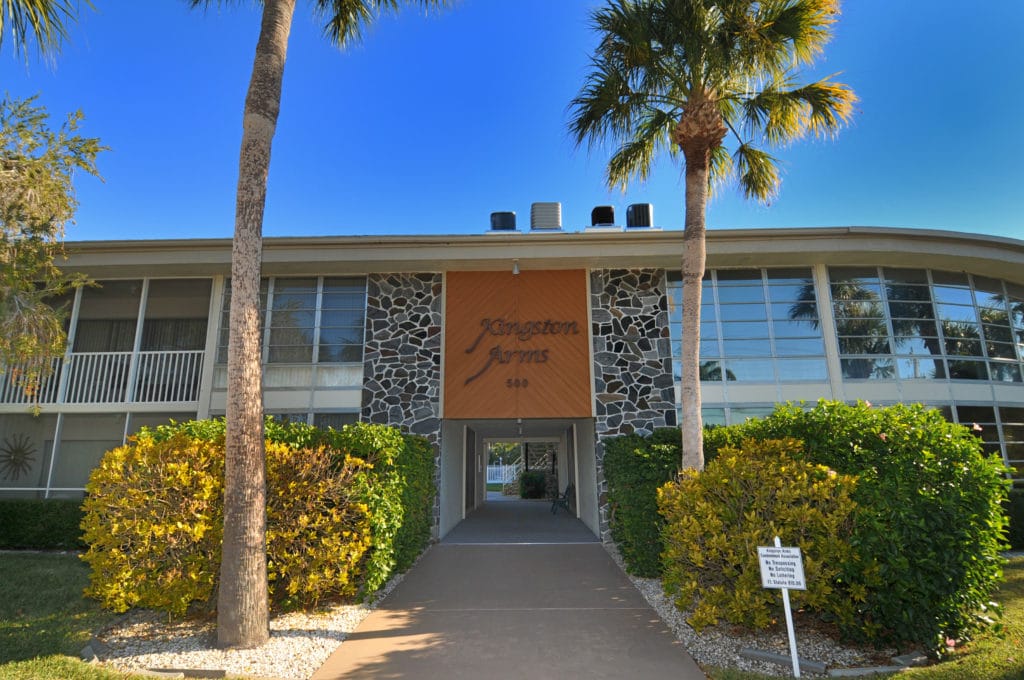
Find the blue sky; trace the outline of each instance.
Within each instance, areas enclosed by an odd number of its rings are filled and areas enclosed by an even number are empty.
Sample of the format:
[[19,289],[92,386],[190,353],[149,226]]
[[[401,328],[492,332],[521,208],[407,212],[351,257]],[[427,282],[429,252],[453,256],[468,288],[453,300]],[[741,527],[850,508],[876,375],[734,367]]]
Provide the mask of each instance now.
[[[628,203],[653,202],[657,226],[682,229],[683,195],[680,168],[665,159],[647,183],[633,183],[626,194],[605,188],[602,171],[611,149],[576,150],[566,131],[568,104],[582,84],[595,38],[587,16],[600,0],[460,0],[448,11],[426,14],[414,9],[375,24],[360,45],[341,52],[323,40],[306,1],[300,0],[289,48],[281,116],[274,142],[264,235],[478,233],[488,229],[490,211],[516,210],[521,230],[528,225],[532,201],[561,201],[566,229],[584,228],[594,205],[613,204],[621,224]],[[1024,53],[1018,41],[1024,22],[1024,1],[996,0],[976,7],[961,0],[849,0],[817,74],[837,73],[860,97],[855,120],[835,141],[805,141],[777,152],[785,167],[781,195],[768,207],[744,200],[735,188],[726,187],[709,204],[708,224],[711,229],[822,226],[887,226],[945,229],[1024,238],[1024,142],[1018,121],[1024,106]],[[17,98],[36,94],[55,117],[79,108],[86,116],[84,131],[111,148],[98,160],[105,182],[83,177],[78,183],[79,212],[69,240],[231,236],[242,108],[259,22],[255,3],[241,2],[205,11],[189,10],[184,0],[95,0],[97,12],[85,12],[55,64],[17,59],[7,41],[0,56],[0,89]]]

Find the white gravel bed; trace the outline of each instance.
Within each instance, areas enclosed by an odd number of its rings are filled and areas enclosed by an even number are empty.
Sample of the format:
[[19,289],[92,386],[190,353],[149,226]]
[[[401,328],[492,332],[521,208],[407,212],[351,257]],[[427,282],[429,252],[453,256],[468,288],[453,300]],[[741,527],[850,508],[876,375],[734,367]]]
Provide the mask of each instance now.
[[[740,649],[750,648],[789,656],[789,643],[784,621],[772,629],[756,633],[745,632],[727,623],[704,628],[699,634],[685,622],[690,613],[679,610],[664,592],[659,579],[637,577],[626,573],[622,559],[613,543],[605,543],[605,547],[619,566],[699,665],[738,669],[783,677],[792,677],[792,667],[747,659],[740,656]],[[802,659],[824,663],[829,669],[886,665],[891,665],[891,657],[898,653],[896,649],[882,649],[844,645],[814,629],[803,625],[795,624],[798,656]],[[819,677],[823,676],[801,669],[801,676]]]
[[95,650],[104,664],[129,672],[172,669],[217,670],[250,678],[272,678],[276,680],[306,680],[319,669],[341,643],[359,624],[401,581],[404,575],[400,574],[392,578],[369,603],[339,605],[324,611],[310,613],[298,612],[281,615],[270,620],[270,640],[260,647],[246,650],[215,648],[216,634],[214,621],[186,621],[169,623],[165,615],[151,611],[132,611],[120,618],[111,626],[96,635],[100,648]]

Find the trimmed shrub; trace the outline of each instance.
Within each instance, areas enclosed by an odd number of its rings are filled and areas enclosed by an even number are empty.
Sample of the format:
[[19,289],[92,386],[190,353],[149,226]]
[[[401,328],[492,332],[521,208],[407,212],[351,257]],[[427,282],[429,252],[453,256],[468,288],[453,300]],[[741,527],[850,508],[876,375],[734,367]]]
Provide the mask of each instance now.
[[81,501],[60,499],[0,499],[0,549],[69,550],[84,548],[79,526],[82,519]]
[[[265,436],[268,441],[285,443],[294,448],[324,447],[331,451],[336,465],[340,465],[350,457],[364,461],[368,464],[353,480],[358,496],[368,507],[370,525],[371,545],[360,566],[359,591],[362,597],[367,597],[383,585],[400,564],[411,564],[424,546],[422,521],[425,514],[427,541],[432,520],[433,492],[433,452],[427,454],[423,448],[426,442],[417,445],[417,453],[407,451],[408,444],[418,438],[402,435],[397,429],[378,424],[356,423],[339,429],[320,429],[305,423],[294,422],[282,423],[268,417],[265,422]],[[155,429],[155,436],[160,436],[161,431],[174,432],[176,428],[204,437],[223,436],[225,427],[223,418],[162,426]],[[419,527],[411,526],[408,540],[400,535],[401,527],[405,524],[407,511],[419,516]],[[410,472],[416,470],[415,493],[408,490]],[[430,498],[423,497],[424,475],[429,476]],[[406,506],[406,500],[412,501],[415,495],[417,507]],[[399,554],[399,541],[405,551]]]
[[[211,433],[205,426],[185,425],[177,430],[169,425],[156,436],[144,430],[128,445],[109,451],[89,478],[82,526],[89,549],[82,557],[92,568],[87,594],[99,600],[105,607],[120,612],[136,606],[162,610],[179,617],[193,606],[211,606],[219,572],[222,536],[224,443],[222,435],[209,439],[193,436],[193,432]],[[368,509],[356,495],[354,481],[366,466],[361,460],[350,458],[340,465],[324,448],[295,449],[281,442],[266,442],[268,501],[267,548],[271,604],[282,609],[314,604],[327,597],[351,595],[356,589],[361,560],[370,543]]]
[[547,473],[541,470],[525,470],[520,474],[519,485],[520,497],[524,499],[541,499],[546,497]]
[[843,569],[842,579],[852,587],[864,587],[867,596],[857,609],[855,623],[844,627],[844,633],[862,639],[915,642],[937,650],[946,638],[963,639],[984,624],[982,613],[1002,576],[1005,518],[1001,505],[1007,494],[1006,469],[997,455],[985,456],[980,441],[968,428],[947,422],[939,412],[919,405],[873,408],[865,402],[854,405],[822,401],[810,410],[794,404],[781,405],[767,418],[736,427],[742,435],[765,439],[792,437],[804,442],[799,458],[858,477],[853,496],[858,508],[851,542],[856,553]]
[[680,466],[681,454],[680,431],[676,428],[660,428],[648,437],[632,434],[604,440],[604,473],[608,488],[608,501],[610,508],[610,530],[628,570],[635,575],[654,577],[660,575],[663,546],[661,533],[664,522],[658,511],[657,489],[674,477]]
[[404,449],[397,462],[400,473],[404,480],[402,495],[403,516],[400,527],[395,537],[395,569],[400,572],[407,570],[428,545],[432,537],[433,515],[435,496],[435,450],[427,439],[418,435],[404,434]]
[[802,444],[793,439],[760,441],[747,439],[740,448],[725,446],[703,472],[683,470],[678,481],[666,483],[658,492],[659,511],[665,518],[664,585],[681,609],[694,609],[688,622],[698,631],[721,620],[761,630],[781,616],[781,603],[776,590],[763,589],[756,546],[772,546],[775,535],[780,537],[783,545],[800,547],[808,589],[791,591],[792,607],[813,609],[832,620],[851,620],[854,601],[863,601],[864,591],[845,588],[838,582],[842,566],[851,559],[852,549],[849,542],[855,505],[850,496],[855,480],[822,466],[794,459]]
[[1005,505],[1008,518],[1008,539],[1011,548],[1015,550],[1024,550],[1024,489],[1013,489],[1010,493]]

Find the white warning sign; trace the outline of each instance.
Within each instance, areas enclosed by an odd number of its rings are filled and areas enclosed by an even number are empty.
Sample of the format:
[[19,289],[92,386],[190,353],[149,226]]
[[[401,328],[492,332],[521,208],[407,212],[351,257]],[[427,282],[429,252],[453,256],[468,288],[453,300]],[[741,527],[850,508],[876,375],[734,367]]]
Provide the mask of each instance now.
[[764,588],[773,588],[807,590],[800,549],[796,547],[764,547],[758,546],[758,553],[760,565],[762,584]]

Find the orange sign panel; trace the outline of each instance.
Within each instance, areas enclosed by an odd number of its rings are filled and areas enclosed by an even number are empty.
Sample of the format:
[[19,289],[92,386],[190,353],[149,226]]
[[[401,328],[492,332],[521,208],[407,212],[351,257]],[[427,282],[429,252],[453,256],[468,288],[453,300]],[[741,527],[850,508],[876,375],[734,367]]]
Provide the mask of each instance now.
[[448,272],[446,279],[445,338],[445,398],[444,412],[445,418],[575,418],[592,416],[587,287],[585,270],[561,270],[557,271],[491,272]]

